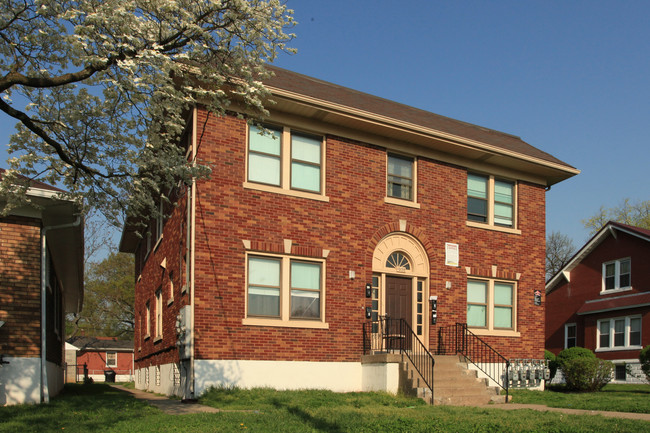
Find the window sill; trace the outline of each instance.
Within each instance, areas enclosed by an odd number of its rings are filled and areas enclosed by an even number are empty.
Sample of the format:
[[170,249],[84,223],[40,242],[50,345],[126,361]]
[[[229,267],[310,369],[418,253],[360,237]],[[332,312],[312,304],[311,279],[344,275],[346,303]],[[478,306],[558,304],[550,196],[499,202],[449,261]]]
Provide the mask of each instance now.
[[330,201],[329,197],[322,194],[295,190],[286,189],[279,187],[261,184],[250,182],[244,182],[242,186],[246,189],[256,190],[273,193],[291,196],[293,197],[304,198],[319,201],[328,202]]
[[172,298],[168,300],[167,305],[170,306],[173,304],[174,300],[173,298]]
[[404,199],[400,199],[386,196],[388,197],[384,197],[384,202],[390,204],[398,205],[406,207],[421,209],[419,208],[421,207],[419,203]]
[[521,230],[512,228],[496,226],[472,221],[466,221],[466,225],[469,227],[478,228],[488,230],[496,231],[505,233],[521,235]]
[[144,336],[144,339],[145,341],[150,339],[151,338],[149,334],[148,334]]
[[629,346],[625,347],[605,348],[597,348],[594,352],[607,352],[626,351],[638,351],[644,348],[642,347],[644,346]]
[[305,320],[296,320],[286,321],[279,319],[255,318],[245,318],[241,320],[243,325],[253,326],[276,327],[301,328],[320,329],[329,329],[329,324],[325,322]]
[[472,333],[478,336],[487,336],[510,337],[521,337],[521,333],[516,331],[510,330],[491,330],[479,328],[468,328]]
[[602,290],[600,293],[601,297],[603,295],[615,294],[630,291],[634,289],[631,287],[626,287],[624,288],[615,289],[607,290]]
[[163,338],[162,336],[159,336],[155,338],[153,342],[155,344],[160,342],[164,339]]

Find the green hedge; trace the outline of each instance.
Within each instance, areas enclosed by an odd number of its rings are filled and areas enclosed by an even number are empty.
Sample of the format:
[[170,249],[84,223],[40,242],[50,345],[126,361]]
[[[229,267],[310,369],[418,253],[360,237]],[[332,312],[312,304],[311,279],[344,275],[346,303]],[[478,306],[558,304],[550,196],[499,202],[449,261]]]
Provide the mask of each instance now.
[[583,392],[589,392],[598,391],[604,387],[612,378],[613,364],[612,362],[593,357],[578,357],[564,361],[562,368],[568,390]]

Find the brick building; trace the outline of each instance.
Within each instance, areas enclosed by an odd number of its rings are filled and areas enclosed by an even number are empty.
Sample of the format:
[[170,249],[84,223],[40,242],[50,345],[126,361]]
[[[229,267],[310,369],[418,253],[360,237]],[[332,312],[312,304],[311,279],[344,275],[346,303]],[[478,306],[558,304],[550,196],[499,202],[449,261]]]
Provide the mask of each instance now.
[[[325,388],[340,391],[392,389],[382,366],[363,364],[363,323],[385,316],[405,319],[426,347],[435,348],[439,329],[467,322],[471,330],[508,358],[543,358],[544,334],[545,189],[576,174],[578,170],[511,135],[454,120],[274,67],[275,76],[266,82],[273,95],[264,135],[233,113],[220,118],[198,106],[192,113],[184,143],[189,157],[212,165],[212,177],[170,192],[178,207],[164,206],[166,217],[151,221],[149,234],[141,240],[128,224],[123,233],[121,251],[135,253],[137,278],[135,339],[136,387],[195,397],[212,385],[267,386],[278,388]],[[432,324],[430,298],[437,296],[437,322]],[[541,295],[541,305],[535,304],[535,291]]]
[[557,354],[565,348],[577,346],[587,348],[595,352],[597,357],[615,362],[615,382],[645,382],[645,377],[640,369],[639,351],[650,343],[650,230],[613,222],[609,222],[575,254],[571,261],[546,283],[547,308],[546,313],[546,348]]
[[[83,298],[83,220],[79,215],[79,210],[73,202],[56,198],[60,190],[39,182],[32,182],[28,194],[35,206],[26,206],[15,209],[7,216],[0,218],[0,339],[0,353],[3,363],[0,367],[0,405],[46,402],[62,388],[64,379],[63,358],[65,324],[64,313],[80,311]],[[5,172],[0,168],[0,176]]]
[[66,342],[66,355],[69,359],[66,382],[81,381],[86,376],[96,381],[114,380],[118,382],[128,382],[133,381],[134,361],[133,341],[127,340],[119,340],[114,337],[92,337],[79,336],[69,338]]

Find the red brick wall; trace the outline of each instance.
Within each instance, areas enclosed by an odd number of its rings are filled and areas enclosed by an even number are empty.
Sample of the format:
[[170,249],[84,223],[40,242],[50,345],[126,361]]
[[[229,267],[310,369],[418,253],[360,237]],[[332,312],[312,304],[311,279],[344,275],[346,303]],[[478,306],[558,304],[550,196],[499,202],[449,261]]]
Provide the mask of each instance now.
[[[466,170],[462,167],[422,158],[418,160],[418,209],[385,203],[386,149],[334,136],[327,136],[326,202],[246,189],[242,185],[245,179],[246,123],[233,117],[219,118],[199,110],[198,124],[206,128],[199,131],[199,159],[212,165],[212,178],[198,183],[196,214],[195,322],[197,359],[243,359],[331,361],[359,361],[362,353],[362,328],[365,307],[370,305],[365,296],[365,284],[371,281],[373,250],[383,235],[399,229],[399,220],[407,220],[407,231],[424,245],[430,260],[430,294],[439,296],[439,321],[428,330],[433,337],[438,327],[466,321],[466,266],[483,275],[496,264],[500,277],[519,275],[517,301],[517,327],[522,337],[484,337],[488,342],[509,358],[541,358],[543,354],[544,330],[544,306],[533,306],[533,291],[544,288],[545,230],[545,193],[543,187],[523,182],[518,185],[518,226],[522,235],[466,227]],[[245,251],[242,240],[248,240],[266,250],[283,251],[283,239],[293,240],[293,254],[319,255],[324,248],[331,251],[326,261],[326,290],[325,301],[327,330],[248,326],[241,325],[245,314]],[[189,293],[181,294],[182,278],[180,254],[185,248],[186,195],[182,197],[166,223],[162,241],[148,256],[136,285],[135,368],[177,361],[175,321],[181,306],[189,304]],[[152,320],[155,316],[155,292],[161,285],[163,289],[164,328],[162,341],[143,337],[146,301],[150,302]],[[444,266],[445,242],[458,243],[460,248],[460,268]],[[168,305],[168,271],[174,271],[174,302]],[[349,280],[348,270],[356,271],[356,279]],[[445,289],[445,281],[451,281],[452,289]],[[159,266],[166,257],[166,270]]]
[[[466,227],[466,169],[426,159],[418,159],[418,210],[385,203],[386,149],[333,136],[327,136],[326,194],[330,199],[329,203],[246,189],[242,187],[245,175],[246,124],[241,119],[208,117],[201,111],[198,124],[207,127],[197,134],[202,138],[199,157],[213,165],[212,181],[199,182],[197,191],[196,328],[196,356],[200,359],[263,359],[329,361],[358,361],[362,350],[363,309],[368,303],[364,295],[364,285],[372,279],[371,257],[380,233],[387,227],[398,228],[398,220],[408,220],[408,230],[425,245],[431,264],[430,293],[439,296],[439,326],[466,321],[466,268],[489,269],[495,264],[502,273],[522,275],[518,285],[518,328],[522,338],[486,337],[487,341],[508,357],[539,358],[543,356],[544,308],[533,306],[533,291],[544,286],[545,200],[543,187],[522,182],[518,188],[518,216],[521,235]],[[292,239],[294,247],[328,249],[326,289],[326,320],[330,328],[323,330],[243,326],[245,291],[245,251],[241,239],[281,246],[284,239]],[[455,268],[444,266],[444,242],[459,243],[461,267]],[[356,271],[356,280],[348,279],[348,270]],[[444,289],[445,281],[451,281],[452,289]]]
[[101,374],[100,372],[107,370],[114,370],[119,374],[126,374],[133,371],[133,354],[130,352],[117,352],[117,367],[106,367],[106,355],[107,351],[79,351],[77,354],[77,359],[78,371],[83,372],[83,365],[86,364],[90,374]]
[[[570,276],[571,282],[564,282],[547,296],[548,304],[546,315],[546,347],[557,354],[564,348],[564,323],[577,323],[578,338],[577,345],[595,350],[597,346],[596,340],[597,332],[596,328],[598,320],[610,317],[618,317],[635,314],[642,314],[642,346],[650,344],[650,318],[647,310],[623,310],[577,317],[576,312],[587,300],[600,299],[650,291],[650,266],[648,262],[650,255],[650,244],[636,237],[617,231],[616,239],[611,234],[573,269]],[[602,283],[602,264],[606,262],[631,257],[631,272],[632,290],[623,292],[601,295]],[[638,351],[599,352],[598,356],[607,359],[638,358]]]
[[7,356],[16,357],[40,357],[40,317],[41,313],[40,296],[40,220],[36,219],[12,216],[0,218],[0,249],[2,257],[0,261],[0,320],[5,321],[5,325],[0,330],[0,352]]

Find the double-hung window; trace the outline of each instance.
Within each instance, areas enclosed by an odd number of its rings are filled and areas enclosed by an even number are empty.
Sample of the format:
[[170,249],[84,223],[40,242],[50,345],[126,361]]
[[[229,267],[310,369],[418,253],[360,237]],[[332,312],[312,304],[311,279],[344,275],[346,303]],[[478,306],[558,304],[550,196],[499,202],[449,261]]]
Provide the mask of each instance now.
[[247,172],[247,181],[244,186],[251,188],[265,190],[297,196],[325,200],[324,191],[324,144],[323,137],[295,131],[285,127],[266,126],[262,129],[254,125],[249,125]]
[[631,288],[631,260],[627,258],[604,263],[602,267],[603,281],[602,291],[619,290],[625,290]]
[[106,352],[106,367],[117,367],[117,353],[115,352]]
[[508,228],[515,228],[515,212],[516,192],[515,183],[510,181],[500,179],[496,179],[492,176],[488,176],[474,173],[468,173],[467,178],[467,220],[473,222],[484,223],[490,225]]
[[515,284],[501,281],[472,279],[468,280],[467,291],[467,323],[469,327],[476,328],[482,328],[489,331],[496,330],[506,330],[515,331],[516,326],[515,311]]
[[615,318],[599,320],[597,325],[598,339],[598,349],[603,350],[632,349],[641,348],[641,316],[628,316]]
[[414,159],[409,157],[389,153],[387,156],[387,196],[389,197],[411,201],[414,201]]
[[162,288],[159,288],[156,292],[155,297],[156,301],[155,322],[155,335],[156,339],[162,338],[163,326],[162,315],[163,317],[162,298]]
[[570,324],[565,324],[565,341],[564,348],[569,348],[577,346],[577,326],[574,322]]
[[[263,255],[249,255],[247,259],[247,307],[245,324],[255,324],[259,325],[319,327],[319,323],[324,324],[324,260],[311,260],[287,256]],[[275,322],[264,322],[265,318]],[[278,320],[285,323],[277,324]]]

